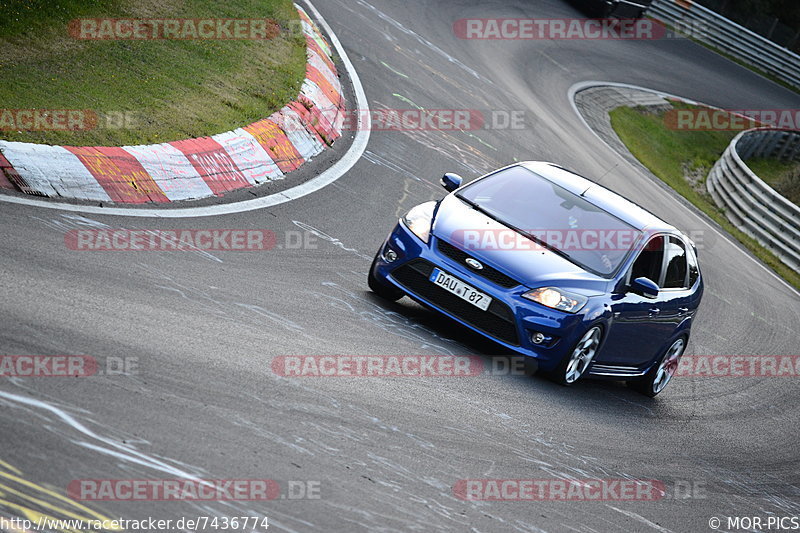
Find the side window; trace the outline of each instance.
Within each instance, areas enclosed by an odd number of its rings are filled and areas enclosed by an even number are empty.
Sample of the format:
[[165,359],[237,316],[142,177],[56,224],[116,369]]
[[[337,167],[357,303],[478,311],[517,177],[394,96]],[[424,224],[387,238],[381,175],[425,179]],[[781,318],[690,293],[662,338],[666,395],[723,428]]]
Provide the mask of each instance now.
[[689,273],[689,280],[688,287],[692,287],[699,277],[699,268],[697,259],[693,251],[689,250],[687,254]]
[[658,236],[651,239],[642,251],[637,259],[632,266],[630,279],[633,280],[640,277],[645,277],[656,283],[659,283],[664,251],[664,237]]
[[666,256],[666,267],[665,278],[663,288],[684,288],[687,284],[687,254],[684,243],[679,239],[671,236],[668,240],[665,252]]

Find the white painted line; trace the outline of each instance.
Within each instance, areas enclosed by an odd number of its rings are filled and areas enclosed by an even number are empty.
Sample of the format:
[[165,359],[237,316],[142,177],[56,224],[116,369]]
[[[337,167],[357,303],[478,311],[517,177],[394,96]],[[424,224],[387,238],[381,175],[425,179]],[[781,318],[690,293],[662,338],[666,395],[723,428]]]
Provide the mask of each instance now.
[[352,144],[346,153],[332,166],[314,178],[302,184],[272,195],[240,202],[201,207],[157,209],[84,206],[67,204],[0,194],[0,201],[66,211],[100,215],[160,218],[183,218],[216,216],[257,210],[281,204],[313,193],[336,181],[354,166],[366,149],[370,136],[368,102],[359,77],[343,46],[319,12],[309,0],[303,0],[319,24],[327,34],[350,77],[354,89],[359,118],[359,126]]
[[[580,112],[575,102],[575,95],[582,90],[592,87],[598,87],[607,86],[632,89],[653,93],[662,97],[680,100],[692,105],[700,105],[716,109],[715,107],[678,96],[651,89],[633,85],[613,82],[595,81],[585,81],[574,84],[570,87],[567,94],[573,110],[586,127],[590,131],[608,147],[612,152],[617,153],[600,135],[591,128]],[[751,255],[739,242],[735,242],[703,217],[691,210],[685,210],[707,226],[720,237],[739,250],[750,260],[772,276],[783,285],[799,297],[800,292],[773,271]],[[666,191],[662,190],[663,195],[684,209],[683,203]],[[628,164],[630,164],[625,158],[620,156]]]
[[65,424],[89,438],[95,440],[101,444],[75,440],[71,441],[76,445],[89,448],[127,462],[151,468],[172,476],[197,481],[202,481],[199,477],[167,462],[147,455],[128,445],[121,444],[110,438],[101,435],[90,429],[71,414],[52,404],[45,401],[3,391],[0,391],[0,400],[5,400],[10,403],[28,407],[47,411],[59,419]]

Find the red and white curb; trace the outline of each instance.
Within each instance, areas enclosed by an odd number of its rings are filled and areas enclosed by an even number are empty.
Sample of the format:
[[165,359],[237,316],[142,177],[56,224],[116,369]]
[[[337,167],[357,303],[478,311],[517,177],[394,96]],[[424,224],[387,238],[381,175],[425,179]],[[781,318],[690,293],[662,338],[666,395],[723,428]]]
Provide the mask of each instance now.
[[13,188],[32,195],[129,204],[160,203],[220,196],[232,190],[254,186],[281,178],[321,152],[341,136],[345,110],[344,98],[330,47],[317,26],[300,6],[296,5],[307,44],[306,76],[297,98],[269,117],[235,130],[211,136],[153,145],[114,147],[88,147],[56,146],[0,141],[0,188]]

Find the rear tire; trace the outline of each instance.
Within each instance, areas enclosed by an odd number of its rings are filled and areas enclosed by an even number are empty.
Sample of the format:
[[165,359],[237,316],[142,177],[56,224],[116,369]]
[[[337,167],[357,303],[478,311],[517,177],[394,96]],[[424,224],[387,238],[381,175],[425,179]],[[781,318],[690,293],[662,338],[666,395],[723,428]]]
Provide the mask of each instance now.
[[376,256],[371,265],[368,274],[368,285],[372,292],[385,299],[391,301],[396,301],[404,296],[404,292],[396,288],[384,284],[374,276],[374,269],[379,256]]
[[648,372],[642,380],[628,382],[629,386],[638,392],[652,398],[662,392],[671,380],[677,370],[679,362],[686,348],[686,338],[682,336],[674,341],[666,351],[657,364]]

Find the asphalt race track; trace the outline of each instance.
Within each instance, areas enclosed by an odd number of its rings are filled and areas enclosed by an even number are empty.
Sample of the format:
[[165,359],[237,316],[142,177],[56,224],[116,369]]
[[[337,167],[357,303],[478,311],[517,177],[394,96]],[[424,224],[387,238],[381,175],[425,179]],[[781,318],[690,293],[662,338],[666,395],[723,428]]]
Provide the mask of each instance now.
[[[320,498],[263,502],[83,502],[106,516],[173,518],[210,514],[266,514],[274,531],[617,531],[704,532],[713,518],[735,516],[800,516],[800,462],[797,451],[800,391],[793,378],[678,378],[653,401],[618,383],[585,381],[566,389],[537,376],[497,375],[452,379],[300,379],[278,377],[271,369],[272,358],[283,355],[482,354],[489,366],[498,348],[439,318],[407,299],[388,304],[367,291],[366,273],[373,255],[392,225],[413,205],[445,195],[437,181],[448,170],[470,179],[515,160],[551,160],[586,175],[635,200],[676,226],[702,234],[700,259],[707,286],[688,354],[786,355],[799,353],[800,297],[673,196],[614,153],[581,123],[566,94],[573,84],[589,80],[621,82],[664,91],[725,108],[755,109],[800,108],[800,97],[687,40],[629,41],[465,41],[453,36],[453,21],[470,17],[582,17],[563,0],[508,1],[317,0],[316,5],[346,49],[364,85],[371,108],[526,110],[525,128],[452,132],[373,132],[365,154],[347,175],[316,193],[268,209],[215,217],[165,220],[79,214],[5,203],[0,208],[0,314],[0,352],[7,354],[81,354],[139,362],[133,375],[66,379],[3,378],[0,382],[0,457],[23,479],[61,495],[74,479],[171,478],[189,475],[212,479],[273,479],[318,482]],[[65,230],[102,226],[159,229],[214,228],[270,229],[279,236],[310,233],[309,246],[261,252],[161,252],[131,253],[75,252],[64,247]],[[476,478],[558,478],[663,480],[668,488],[691,486],[690,498],[665,497],[655,501],[468,502],[452,494],[457,480]],[[0,505],[0,514],[19,515],[12,507]],[[21,501],[7,492],[0,500]]]

